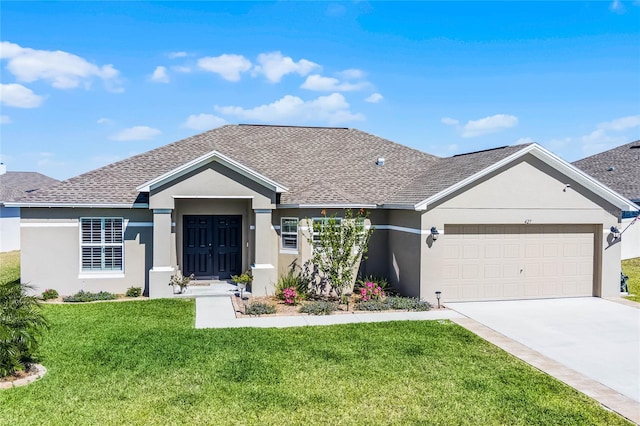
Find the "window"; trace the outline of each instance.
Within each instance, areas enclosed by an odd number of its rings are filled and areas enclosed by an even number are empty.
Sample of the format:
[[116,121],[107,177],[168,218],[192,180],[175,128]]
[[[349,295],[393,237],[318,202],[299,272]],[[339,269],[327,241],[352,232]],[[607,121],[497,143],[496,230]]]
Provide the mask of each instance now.
[[320,218],[312,218],[313,224],[313,229],[312,238],[314,245],[318,245],[320,238],[319,234],[322,229],[328,224],[331,219],[335,219],[336,226],[340,227],[341,225],[342,218],[324,217]]
[[82,271],[123,271],[123,218],[81,218],[81,259]]
[[298,218],[281,218],[281,246],[283,250],[298,250]]

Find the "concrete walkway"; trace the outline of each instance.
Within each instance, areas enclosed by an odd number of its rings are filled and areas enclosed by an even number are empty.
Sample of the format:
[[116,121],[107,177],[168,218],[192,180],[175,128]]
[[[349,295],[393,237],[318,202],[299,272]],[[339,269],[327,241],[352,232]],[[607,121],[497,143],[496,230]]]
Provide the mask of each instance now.
[[247,318],[236,318],[233,306],[229,297],[197,297],[196,302],[196,328],[234,328],[243,327],[276,328],[321,325],[394,321],[417,320],[432,320],[462,318],[461,314],[451,310],[435,310],[424,312],[399,312],[377,313],[339,314],[324,316],[307,315],[287,316],[267,316]]

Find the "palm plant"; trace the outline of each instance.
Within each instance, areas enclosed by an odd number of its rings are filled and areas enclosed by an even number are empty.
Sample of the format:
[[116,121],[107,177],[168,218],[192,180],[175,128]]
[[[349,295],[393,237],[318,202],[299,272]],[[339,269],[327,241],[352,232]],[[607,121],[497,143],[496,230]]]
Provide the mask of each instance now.
[[42,313],[40,303],[36,296],[29,295],[29,291],[33,287],[16,281],[0,283],[0,377],[8,376],[20,371],[28,370],[36,360],[35,355],[44,331],[49,327]]

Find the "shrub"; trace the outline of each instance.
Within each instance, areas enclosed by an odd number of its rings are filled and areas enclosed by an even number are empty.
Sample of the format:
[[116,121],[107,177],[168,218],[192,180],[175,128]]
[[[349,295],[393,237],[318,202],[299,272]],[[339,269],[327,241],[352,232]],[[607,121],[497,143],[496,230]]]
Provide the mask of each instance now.
[[355,303],[355,310],[368,311],[397,310],[420,311],[427,311],[431,309],[431,305],[427,302],[415,298],[397,297],[388,297],[383,300],[365,300]]
[[382,300],[385,296],[385,294],[381,287],[373,282],[366,282],[363,287],[360,288],[360,293],[363,301],[367,301],[372,299],[377,300]]
[[32,292],[33,288],[18,281],[13,281],[0,284],[0,377],[8,376],[17,372],[27,370],[36,360],[35,355],[44,332],[48,326],[42,313],[38,299],[34,296],[28,296],[28,290]]
[[265,314],[272,314],[276,313],[276,308],[272,305],[265,303],[254,302],[250,304],[245,307],[245,314],[248,315],[257,315],[257,316]]
[[54,289],[46,289],[42,292],[41,299],[47,301],[45,300],[55,299],[59,297],[59,293]]
[[368,282],[372,282],[379,286],[384,292],[388,296],[394,296],[398,294],[397,290],[393,286],[386,278],[374,275],[369,275],[358,279],[356,282],[354,290],[358,291]]
[[275,296],[281,300],[285,300],[284,291],[286,289],[293,288],[297,293],[299,300],[306,300],[309,290],[309,284],[308,280],[304,279],[300,274],[295,271],[295,265],[288,270],[287,274],[281,275],[276,284],[276,291]]
[[250,271],[246,271],[240,275],[234,275],[231,277],[233,282],[237,284],[243,284],[247,285],[251,284],[253,280],[253,276],[252,276]]
[[338,310],[338,307],[336,303],[323,301],[318,301],[316,302],[312,302],[305,305],[300,308],[299,312],[308,314],[313,315],[330,315],[334,311]]
[[125,295],[128,297],[134,297],[132,298],[140,297],[142,293],[142,291],[141,287],[132,287],[128,288]]
[[283,290],[284,300],[285,304],[293,305],[297,305],[300,301],[300,298],[294,287],[290,287]]
[[63,302],[88,302],[102,300],[113,300],[117,298],[114,294],[108,292],[102,291],[98,293],[87,292],[83,290],[81,290],[72,296],[63,297]]

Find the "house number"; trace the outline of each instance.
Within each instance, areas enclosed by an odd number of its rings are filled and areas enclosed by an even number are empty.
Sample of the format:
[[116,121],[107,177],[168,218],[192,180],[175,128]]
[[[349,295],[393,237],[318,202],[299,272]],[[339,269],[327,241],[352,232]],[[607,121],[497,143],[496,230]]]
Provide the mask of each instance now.
[[524,223],[526,224],[530,224],[532,223],[532,219],[525,219]]

